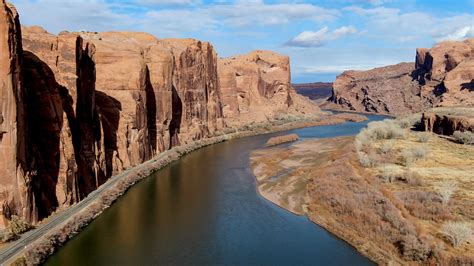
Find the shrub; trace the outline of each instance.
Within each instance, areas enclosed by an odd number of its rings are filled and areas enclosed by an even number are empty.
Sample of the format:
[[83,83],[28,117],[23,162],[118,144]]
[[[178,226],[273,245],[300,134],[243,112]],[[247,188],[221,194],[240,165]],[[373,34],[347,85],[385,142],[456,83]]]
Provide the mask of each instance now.
[[408,149],[404,149],[401,154],[404,166],[410,167],[415,162],[415,158],[413,154],[412,150]]
[[406,134],[405,130],[402,129],[398,124],[393,122],[390,120],[383,120],[385,121],[380,121],[372,122],[368,124],[368,130],[373,139],[378,139],[376,140],[385,139],[395,139],[404,138]]
[[403,177],[408,185],[419,186],[423,185],[423,181],[421,176],[417,173],[409,169],[404,172]]
[[371,156],[363,152],[358,152],[358,154],[359,162],[360,162],[362,166],[367,168],[369,167],[373,167],[377,165],[377,161],[375,157],[373,155]]
[[28,223],[17,216],[13,215],[7,227],[2,240],[5,242],[15,240],[23,233],[32,229],[34,227]]
[[397,179],[397,175],[394,173],[393,168],[391,168],[386,166],[384,167],[383,167],[381,171],[380,178],[385,182],[390,183],[396,180]]
[[439,188],[439,193],[441,197],[442,202],[446,205],[449,201],[452,195],[453,195],[457,188],[457,183],[454,181],[446,181],[448,182],[444,182]]
[[455,131],[453,134],[453,138],[458,142],[462,144],[473,145],[474,143],[474,133],[466,131],[467,132]]
[[393,141],[388,141],[384,142],[380,147],[380,151],[384,154],[387,154],[393,149],[394,143]]
[[468,223],[464,222],[459,222],[447,221],[442,227],[441,231],[452,244],[454,247],[461,245],[472,237],[473,232]]
[[420,142],[425,143],[429,141],[431,137],[431,134],[427,132],[425,132],[417,134],[418,140]]
[[426,148],[427,147],[418,147],[414,148],[408,149],[403,150],[401,154],[403,162],[404,165],[408,167],[418,160],[425,158],[428,152]]
[[411,149],[414,156],[416,160],[424,159],[427,156],[428,152],[427,148],[422,146]]

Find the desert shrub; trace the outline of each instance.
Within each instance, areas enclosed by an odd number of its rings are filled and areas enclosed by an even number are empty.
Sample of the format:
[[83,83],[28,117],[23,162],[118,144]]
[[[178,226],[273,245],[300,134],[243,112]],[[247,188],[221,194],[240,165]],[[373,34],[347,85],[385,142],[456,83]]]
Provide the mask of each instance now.
[[379,176],[384,182],[389,183],[393,182],[398,178],[393,168],[385,166],[386,167],[383,167]]
[[401,153],[402,161],[405,166],[410,167],[415,162],[415,158],[413,154],[412,150],[408,149],[403,149]]
[[424,159],[427,155],[428,153],[428,149],[426,147],[422,146],[418,147],[416,147],[412,149],[412,151],[413,155],[416,160]]
[[360,164],[364,167],[368,168],[369,167],[373,167],[377,165],[377,159],[375,155],[373,154],[369,154],[362,152],[358,152],[358,156]]
[[399,242],[399,248],[401,253],[405,259],[412,261],[426,261],[433,255],[433,251],[428,242],[413,235],[404,235]]
[[378,139],[376,140],[385,139],[398,139],[403,138],[406,136],[406,132],[398,124],[393,122],[390,120],[385,120],[383,121],[378,121],[369,123],[367,128],[369,132],[372,137],[372,139]]
[[28,223],[17,216],[13,215],[10,220],[7,228],[6,229],[2,240],[5,242],[15,240],[23,233],[32,229],[34,227]]
[[406,209],[415,217],[426,220],[430,220],[434,221],[445,220],[451,218],[451,215],[448,209],[442,203],[440,199],[436,193],[428,191],[416,190],[418,191],[404,191],[396,193],[397,197],[402,201]]
[[447,181],[443,183],[442,183],[438,190],[440,196],[443,203],[443,204],[447,205],[450,200],[452,196],[455,192],[457,188],[457,184],[456,181]]
[[417,114],[418,115],[411,115],[396,119],[396,120],[393,121],[398,124],[400,127],[405,129],[410,128],[416,127],[421,121],[421,115]]
[[441,232],[451,243],[454,247],[461,245],[472,237],[473,232],[468,222],[457,222],[449,221],[445,223],[444,223],[441,229]]
[[474,133],[466,131],[467,132],[455,131],[453,134],[453,138],[458,142],[462,144],[473,145],[474,143]]
[[425,143],[429,141],[431,137],[431,134],[427,132],[425,132],[417,134],[418,141],[424,143]]
[[381,153],[386,154],[387,154],[392,150],[394,146],[394,142],[392,141],[385,141],[380,147],[380,149]]
[[421,159],[425,158],[428,152],[426,148],[427,147],[418,147],[414,148],[406,149],[402,150],[401,155],[403,164],[408,167],[412,165],[417,161]]
[[415,186],[419,186],[423,185],[423,181],[421,176],[417,173],[409,169],[405,171],[403,175],[404,180],[407,184]]

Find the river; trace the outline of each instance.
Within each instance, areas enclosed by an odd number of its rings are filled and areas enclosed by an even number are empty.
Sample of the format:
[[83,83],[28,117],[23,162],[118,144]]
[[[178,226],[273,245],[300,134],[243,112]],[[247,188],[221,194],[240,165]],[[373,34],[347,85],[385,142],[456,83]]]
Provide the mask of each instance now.
[[[300,129],[277,133],[244,138],[213,145],[193,152],[166,167],[134,186],[111,207],[105,211],[82,232],[70,241],[49,259],[45,265],[227,265],[373,265],[371,261],[361,255],[348,244],[332,235],[303,216],[298,216],[278,207],[260,196],[257,192],[255,179],[249,166],[249,153],[255,149],[262,148],[269,137],[291,133],[297,133],[302,139],[332,137],[356,134],[368,122],[356,123],[349,122],[344,124]],[[385,117],[368,115],[371,121],[383,119]]]

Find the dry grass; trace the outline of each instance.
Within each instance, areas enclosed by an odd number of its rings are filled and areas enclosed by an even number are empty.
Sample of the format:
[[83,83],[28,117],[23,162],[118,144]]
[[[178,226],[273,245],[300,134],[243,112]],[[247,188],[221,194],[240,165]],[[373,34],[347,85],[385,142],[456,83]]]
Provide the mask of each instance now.
[[300,137],[296,134],[288,134],[290,135],[279,136],[270,138],[266,143],[266,147],[269,147],[279,145],[285,143],[297,141],[299,138]]

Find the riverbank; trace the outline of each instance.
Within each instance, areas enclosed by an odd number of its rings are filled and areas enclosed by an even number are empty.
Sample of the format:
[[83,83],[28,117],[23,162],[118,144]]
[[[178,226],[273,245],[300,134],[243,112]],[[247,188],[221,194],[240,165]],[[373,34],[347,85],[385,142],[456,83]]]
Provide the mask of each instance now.
[[[446,231],[446,224],[466,224],[468,228],[473,226],[474,215],[471,210],[474,203],[472,187],[474,169],[472,160],[473,146],[460,145],[440,137],[426,133],[419,133],[400,128],[400,135],[394,139],[366,139],[361,150],[352,137],[344,137],[302,141],[287,147],[275,147],[253,151],[251,161],[254,174],[257,179],[258,190],[262,196],[283,208],[298,214],[305,215],[312,221],[354,246],[359,252],[379,264],[386,265],[390,264],[401,265],[423,263],[458,265],[468,265],[473,262],[473,244],[467,235],[467,242],[454,246],[452,238]],[[456,181],[455,189],[450,192],[449,204],[443,200],[446,187]],[[367,161],[358,154],[363,150],[369,155],[370,163],[365,167],[360,164]],[[379,126],[386,122],[377,122]],[[415,160],[411,156],[418,156]]]
[[[231,139],[282,131],[299,128],[342,123],[348,121],[347,117],[344,118],[340,115],[328,115],[317,117],[291,118],[291,121],[283,120],[274,121],[264,124],[247,126],[245,131],[230,131],[224,132],[219,136],[195,142],[191,144],[174,148],[161,154],[153,159],[143,164],[128,170],[107,182],[83,201],[73,206],[67,210],[67,216],[63,219],[59,219],[64,213],[55,214],[53,218],[47,220],[47,224],[41,224],[34,232],[42,230],[41,235],[29,241],[22,238],[20,244],[16,243],[11,244],[19,247],[7,258],[18,257],[22,257],[17,254],[24,254],[28,263],[37,264],[44,262],[47,257],[54,253],[54,251],[80,232],[84,227],[97,217],[100,213],[106,209],[129,188],[134,184],[184,155],[199,148]],[[46,230],[41,229],[51,223],[54,225]],[[360,119],[362,116],[357,116],[352,119]],[[10,246],[5,249],[13,248]],[[28,248],[24,249],[28,244]]]

